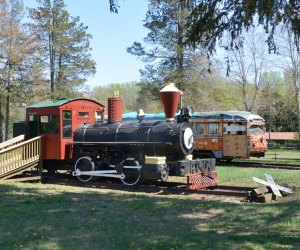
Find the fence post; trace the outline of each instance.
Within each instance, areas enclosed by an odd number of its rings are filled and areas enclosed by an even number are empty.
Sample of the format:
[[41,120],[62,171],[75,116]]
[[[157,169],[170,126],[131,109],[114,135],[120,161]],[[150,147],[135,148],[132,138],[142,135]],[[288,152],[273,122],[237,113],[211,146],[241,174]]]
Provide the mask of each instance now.
[[40,137],[39,142],[39,160],[38,171],[40,176],[42,175],[43,167],[43,137]]

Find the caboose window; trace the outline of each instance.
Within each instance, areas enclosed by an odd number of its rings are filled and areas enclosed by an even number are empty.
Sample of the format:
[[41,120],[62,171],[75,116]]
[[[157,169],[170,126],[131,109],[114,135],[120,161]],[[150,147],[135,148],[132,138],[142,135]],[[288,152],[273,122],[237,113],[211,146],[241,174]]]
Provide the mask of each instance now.
[[209,136],[218,136],[218,123],[209,123],[208,126],[208,132]]
[[78,117],[81,118],[88,118],[89,116],[89,112],[78,112]]
[[72,134],[72,111],[63,111],[62,113],[62,117],[63,133],[63,138],[71,138]]

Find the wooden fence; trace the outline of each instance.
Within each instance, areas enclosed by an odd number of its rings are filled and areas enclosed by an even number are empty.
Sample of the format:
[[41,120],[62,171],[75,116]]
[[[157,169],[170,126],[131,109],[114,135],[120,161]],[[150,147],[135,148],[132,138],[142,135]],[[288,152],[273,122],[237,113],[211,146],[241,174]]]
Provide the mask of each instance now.
[[27,169],[34,167],[41,166],[42,156],[42,138],[43,137],[39,136],[32,139],[25,141],[20,137],[17,139],[15,138],[9,141],[3,143],[3,145],[0,144],[0,179],[7,179],[22,172]]

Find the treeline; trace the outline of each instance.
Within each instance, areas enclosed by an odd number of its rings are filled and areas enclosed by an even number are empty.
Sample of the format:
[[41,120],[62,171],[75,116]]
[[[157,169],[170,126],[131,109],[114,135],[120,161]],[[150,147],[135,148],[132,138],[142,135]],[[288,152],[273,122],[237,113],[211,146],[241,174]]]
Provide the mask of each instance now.
[[[145,15],[144,26],[149,31],[143,41],[135,41],[126,51],[145,62],[145,67],[140,70],[141,74],[140,82],[118,83],[96,87],[90,91],[85,85],[86,79],[96,73],[96,65],[91,56],[90,42],[92,38],[84,24],[80,22],[80,17],[71,17],[63,0],[37,0],[38,7],[25,10],[22,0],[0,0],[0,141],[8,138],[13,121],[24,119],[24,106],[40,101],[87,96],[106,105],[107,98],[111,96],[114,90],[118,90],[124,101],[124,112],[136,111],[142,107],[147,113],[162,112],[162,107],[159,100],[159,91],[167,82],[174,82],[184,93],[183,102],[198,111],[229,110],[244,110],[259,114],[266,119],[268,128],[274,131],[300,131],[300,45],[296,28],[287,8],[257,12],[256,6],[230,6],[236,2],[229,1],[225,4],[216,4],[221,1],[158,0],[148,0],[149,6]],[[109,0],[113,12],[118,12],[118,0]],[[223,14],[230,21],[228,25],[216,17],[216,13]],[[259,28],[264,19],[273,29],[268,33],[265,27]],[[239,13],[245,13],[244,20]],[[293,10],[300,11],[297,5]]]

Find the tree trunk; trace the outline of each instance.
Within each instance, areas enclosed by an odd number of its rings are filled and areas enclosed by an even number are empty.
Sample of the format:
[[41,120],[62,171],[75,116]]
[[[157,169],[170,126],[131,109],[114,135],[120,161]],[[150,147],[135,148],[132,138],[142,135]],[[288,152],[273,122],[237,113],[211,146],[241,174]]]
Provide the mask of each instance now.
[[50,62],[50,77],[51,95],[51,99],[53,100],[55,96],[55,67],[55,53],[53,45],[53,35],[49,35],[49,50],[50,58],[49,56]]
[[300,96],[299,89],[297,85],[297,83],[295,83],[295,93],[297,102],[296,103],[297,119],[298,121],[297,123],[298,127],[298,132],[300,137]]
[[3,142],[3,122],[2,107],[2,97],[1,95],[0,102],[0,142]]
[[6,115],[5,124],[5,140],[8,140],[9,138],[9,129],[10,113],[10,82],[9,85],[7,89],[6,104],[6,112],[5,117]]
[[178,25],[177,44],[177,53],[178,67],[177,69],[178,73],[179,89],[183,91],[184,91],[185,86],[184,85],[184,79],[183,75],[184,67],[183,68],[184,62],[184,52],[183,37],[184,27],[183,20],[184,0],[180,0],[179,2],[178,19]]

